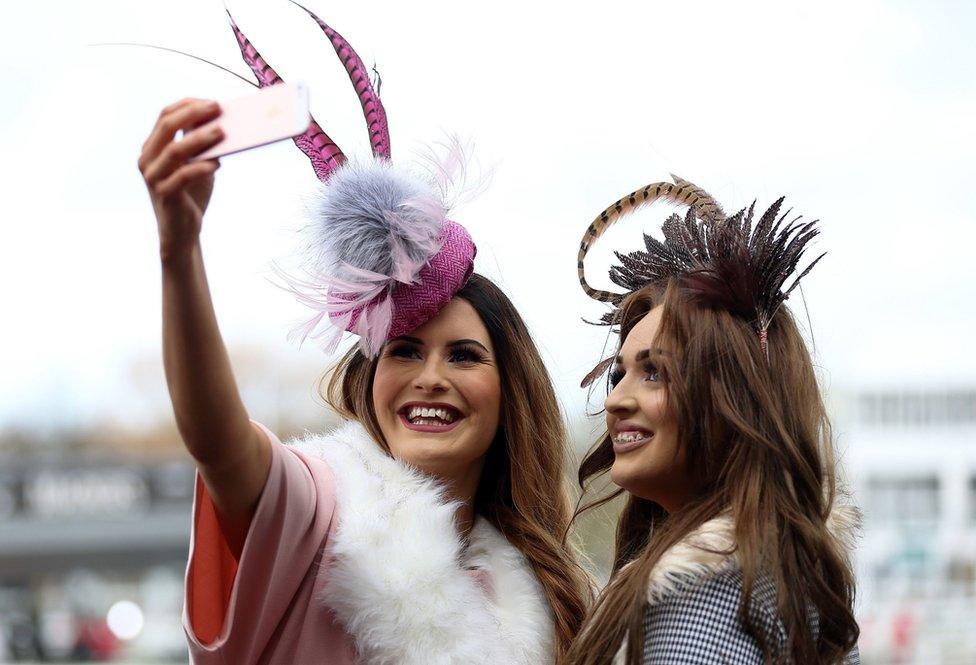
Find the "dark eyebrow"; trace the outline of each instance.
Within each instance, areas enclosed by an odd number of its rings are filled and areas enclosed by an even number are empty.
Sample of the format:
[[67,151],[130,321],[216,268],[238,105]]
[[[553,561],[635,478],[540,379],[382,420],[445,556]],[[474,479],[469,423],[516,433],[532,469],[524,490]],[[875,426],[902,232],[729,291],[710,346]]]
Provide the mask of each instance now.
[[475,345],[483,349],[486,353],[490,353],[489,349],[485,345],[481,343],[476,340],[470,339],[460,339],[448,342],[447,346],[454,347],[466,345]]
[[412,343],[419,345],[424,345],[424,343],[421,339],[413,337],[407,336],[399,336],[389,340],[391,342],[396,341],[400,341]]
[[[635,357],[635,362],[640,363],[648,360],[652,354],[659,355],[665,355],[668,353],[661,349],[645,349],[638,352]],[[614,360],[614,364],[623,364],[624,360],[622,356],[618,355]]]

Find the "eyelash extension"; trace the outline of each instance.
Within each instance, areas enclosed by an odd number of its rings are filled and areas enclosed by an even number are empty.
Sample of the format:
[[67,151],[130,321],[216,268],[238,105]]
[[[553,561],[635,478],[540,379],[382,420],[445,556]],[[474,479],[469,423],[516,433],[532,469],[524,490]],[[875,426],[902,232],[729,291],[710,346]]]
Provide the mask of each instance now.
[[[448,360],[452,362],[465,362],[479,364],[488,362],[488,359],[484,352],[473,346],[462,346],[452,348],[448,355]],[[414,345],[405,343],[401,343],[390,346],[385,353],[385,357],[400,358],[409,358],[419,353],[419,349]]]
[[659,383],[662,379],[660,368],[652,362],[646,362],[642,367],[643,372],[648,375],[656,374],[658,378],[656,379]]
[[[622,370],[613,370],[609,376],[609,380],[611,389],[615,387],[625,376],[625,372]],[[641,368],[644,373],[649,375],[656,374],[658,375],[658,379],[660,382],[660,369],[653,363],[649,362],[645,362]]]
[[392,346],[387,350],[386,355],[389,357],[406,357],[411,355],[417,351],[415,346],[408,344],[400,343]]
[[453,348],[449,358],[453,361],[465,361],[477,363],[484,363],[487,359],[483,353],[475,347],[471,346],[461,346]]

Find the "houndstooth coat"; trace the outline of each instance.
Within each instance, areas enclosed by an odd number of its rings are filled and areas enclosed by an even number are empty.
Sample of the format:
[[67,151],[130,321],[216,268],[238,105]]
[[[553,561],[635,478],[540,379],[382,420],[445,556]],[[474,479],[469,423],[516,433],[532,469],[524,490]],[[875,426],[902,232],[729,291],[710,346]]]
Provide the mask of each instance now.
[[[707,522],[663,555],[649,576],[648,601],[644,622],[643,664],[648,665],[760,665],[765,662],[760,646],[746,631],[740,620],[739,611],[743,580],[734,556],[720,553],[731,549],[733,542],[733,523],[730,516],[724,515]],[[787,634],[777,612],[775,587],[768,578],[760,578],[754,585],[747,611],[753,624],[761,629],[773,650],[774,662],[790,662],[782,657],[787,643]],[[851,506],[835,506],[828,520],[828,528],[849,551],[852,547],[859,520],[858,511]],[[857,647],[844,659],[844,665],[857,665],[860,661]],[[811,612],[811,623],[816,630],[817,616]],[[622,648],[617,657],[617,663],[624,663]]]

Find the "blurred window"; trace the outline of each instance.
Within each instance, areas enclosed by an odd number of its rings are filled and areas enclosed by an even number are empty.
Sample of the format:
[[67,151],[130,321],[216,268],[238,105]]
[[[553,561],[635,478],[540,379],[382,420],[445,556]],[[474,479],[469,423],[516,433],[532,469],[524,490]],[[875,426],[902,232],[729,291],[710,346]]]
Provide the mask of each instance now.
[[971,522],[976,523],[976,475],[970,477],[968,491],[968,496],[969,518]]
[[976,390],[951,390],[947,391],[915,392],[887,392],[865,393],[860,396],[859,401],[861,419],[865,424],[887,426],[915,426],[976,424]]
[[934,522],[938,520],[940,512],[940,479],[934,475],[921,475],[919,476],[897,476],[891,477],[875,476],[869,479],[868,486],[870,518],[879,522],[891,524],[905,523]]

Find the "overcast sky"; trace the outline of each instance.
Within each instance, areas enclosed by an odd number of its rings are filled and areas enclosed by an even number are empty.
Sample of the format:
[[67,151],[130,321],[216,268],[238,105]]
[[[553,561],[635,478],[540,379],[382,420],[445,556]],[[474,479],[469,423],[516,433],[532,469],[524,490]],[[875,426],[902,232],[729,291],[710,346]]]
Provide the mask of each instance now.
[[[976,5],[966,2],[599,2],[582,13],[564,3],[358,2],[307,2],[381,72],[395,160],[409,162],[417,150],[451,132],[475,140],[480,162],[495,165],[490,189],[456,214],[480,246],[475,269],[499,281],[523,312],[543,350],[571,419],[582,414],[585,395],[575,386],[600,356],[606,331],[583,324],[604,311],[580,292],[575,275],[576,247],[589,220],[618,197],[674,172],[710,190],[729,212],[757,199],[762,207],[783,193],[795,210],[823,222],[819,247],[830,252],[804,283],[823,376],[833,389],[875,385],[899,387],[976,383],[973,249],[976,245],[976,122]],[[192,61],[150,50],[87,47],[100,42],[147,42],[192,52],[247,74],[218,0],[18,2],[0,25],[2,59],[0,243],[0,424],[72,423],[141,417],[128,369],[135,358],[159,358],[160,296],[155,223],[135,159],[160,107],[187,95],[223,99],[245,95],[250,89],[229,75]],[[329,360],[312,346],[297,351],[284,337],[304,311],[268,281],[270,261],[288,256],[302,219],[302,197],[318,184],[306,159],[290,142],[225,159],[204,225],[204,250],[221,326],[229,347],[263,348],[286,365],[304,364],[318,372]],[[328,42],[304,13],[284,0],[229,0],[239,24],[284,78],[309,82],[314,116],[348,154],[368,155],[367,136],[357,100]],[[633,249],[642,229],[657,229],[669,210],[658,204],[610,231],[587,261],[591,283],[605,285],[611,249]],[[805,326],[802,304],[790,300]]]

